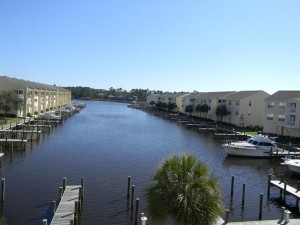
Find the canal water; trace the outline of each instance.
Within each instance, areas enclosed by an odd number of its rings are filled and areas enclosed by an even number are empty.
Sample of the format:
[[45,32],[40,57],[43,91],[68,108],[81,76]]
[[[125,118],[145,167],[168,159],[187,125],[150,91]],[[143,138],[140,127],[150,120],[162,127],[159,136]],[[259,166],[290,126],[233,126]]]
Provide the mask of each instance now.
[[[1,208],[3,214],[9,225],[39,225],[43,219],[51,219],[51,206],[53,200],[58,200],[59,187],[61,187],[63,177],[67,177],[67,184],[80,184],[81,177],[84,177],[85,187],[83,209],[81,215],[81,225],[118,224],[131,224],[131,211],[127,209],[127,177],[132,176],[132,182],[135,186],[135,197],[140,198],[140,213],[145,211],[146,202],[143,193],[144,186],[150,182],[154,171],[163,159],[174,154],[185,152],[194,154],[209,167],[211,173],[219,179],[225,208],[231,210],[230,221],[247,220],[258,220],[259,193],[263,193],[264,197],[263,208],[263,219],[280,219],[280,206],[275,199],[279,197],[279,191],[273,188],[271,192],[271,200],[267,200],[267,184],[268,172],[271,167],[276,175],[284,173],[291,182],[296,182],[297,178],[290,174],[284,166],[278,161],[230,158],[226,156],[221,146],[222,142],[211,135],[198,133],[180,126],[173,122],[159,118],[136,109],[128,108],[126,104],[105,102],[87,101],[86,106],[81,112],[65,120],[63,124],[53,128],[50,133],[46,133],[38,143],[28,144],[25,152],[6,153],[2,160],[1,177],[6,179],[6,192],[5,201]],[[235,175],[234,197],[230,196],[231,175]],[[242,187],[244,183],[246,187],[245,205],[242,209]],[[288,197],[288,202],[292,207],[295,203],[295,199]],[[299,217],[294,212],[291,217]],[[150,217],[147,224],[152,224]]]

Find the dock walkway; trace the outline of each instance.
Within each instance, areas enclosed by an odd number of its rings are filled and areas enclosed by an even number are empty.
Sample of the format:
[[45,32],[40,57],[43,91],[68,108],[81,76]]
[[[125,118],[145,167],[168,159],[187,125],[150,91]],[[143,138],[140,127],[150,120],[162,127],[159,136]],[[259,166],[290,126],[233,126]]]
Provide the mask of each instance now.
[[75,216],[76,216],[79,210],[79,208],[81,204],[82,194],[82,190],[81,185],[74,185],[70,186],[66,186],[65,190],[63,194],[59,204],[56,210],[50,225],[70,225],[70,221],[75,220]]
[[252,221],[235,222],[231,222],[225,224],[227,225],[288,225],[299,225],[300,223],[300,219],[289,219],[289,220],[288,224],[285,220],[270,220]]

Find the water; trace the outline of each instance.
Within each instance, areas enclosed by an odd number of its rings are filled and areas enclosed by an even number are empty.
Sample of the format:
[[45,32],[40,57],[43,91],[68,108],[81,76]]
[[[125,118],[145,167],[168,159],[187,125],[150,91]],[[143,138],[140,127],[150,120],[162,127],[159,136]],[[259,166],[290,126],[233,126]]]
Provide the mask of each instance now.
[[[153,172],[163,159],[173,154],[185,152],[191,153],[207,164],[212,173],[219,179],[225,207],[232,210],[230,221],[247,220],[258,220],[259,193],[264,193],[263,219],[280,219],[280,206],[274,199],[279,197],[279,191],[273,188],[271,192],[271,201],[266,201],[268,169],[272,168],[276,174],[285,173],[291,182],[296,182],[297,178],[293,177],[278,161],[228,158],[221,147],[221,142],[214,139],[212,135],[197,133],[179,126],[175,123],[155,117],[139,110],[128,108],[125,104],[104,102],[97,102],[87,101],[87,107],[44,136],[38,143],[28,144],[26,152],[14,152],[13,156],[8,153],[4,156],[1,171],[1,178],[6,178],[6,196],[3,213],[9,225],[41,224],[42,219],[51,219],[51,202],[58,199],[59,188],[62,184],[62,178],[67,177],[68,184],[79,184],[82,176],[85,181],[85,195],[81,217],[81,225],[118,224],[131,224],[130,213],[127,209],[127,177],[132,175],[132,182],[135,186],[136,196],[140,198],[140,212],[145,212],[145,199],[143,195],[143,190],[145,186],[151,179]],[[231,175],[235,175],[235,187],[234,198],[230,197]],[[246,186],[246,194],[245,207],[241,208],[242,196],[242,186],[245,182]],[[291,197],[287,201],[292,207],[295,203],[295,199]],[[298,217],[294,213],[292,217]]]

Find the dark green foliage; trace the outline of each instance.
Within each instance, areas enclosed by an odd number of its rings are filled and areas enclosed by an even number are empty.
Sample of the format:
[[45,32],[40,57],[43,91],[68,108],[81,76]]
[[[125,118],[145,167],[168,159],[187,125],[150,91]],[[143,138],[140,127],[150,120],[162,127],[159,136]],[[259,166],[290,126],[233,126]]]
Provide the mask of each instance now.
[[175,225],[210,225],[214,224],[219,215],[222,213],[223,208],[221,204],[221,198],[218,181],[208,174],[208,170],[205,164],[197,160],[195,156],[184,154],[180,156],[175,155],[165,160],[156,171],[153,178],[153,182],[148,185],[145,190],[147,201],[147,212],[153,222],[157,224],[163,224],[166,220],[171,219],[173,220]]
[[177,108],[177,107],[176,103],[169,103],[168,106],[168,110],[172,111],[173,110]]
[[194,112],[193,111],[193,106],[191,105],[189,105],[185,107],[185,112],[190,113]]
[[216,115],[221,118],[221,122],[223,121],[223,117],[229,114],[230,113],[225,105],[223,104],[224,105],[219,105],[216,109]]
[[0,94],[0,111],[1,109],[4,113],[3,117],[5,118],[7,114],[8,113],[10,112],[15,113],[12,111],[15,111],[21,109],[23,105],[23,99],[19,98],[17,94],[13,91],[2,91]]
[[119,97],[119,99],[123,99],[125,101],[129,101],[136,100],[141,102],[145,102],[148,95],[152,93],[156,94],[160,94],[163,92],[159,91],[151,91],[148,89],[133,89],[129,92],[120,88],[114,89],[116,88],[111,87],[107,90],[103,89],[95,89],[88,87],[76,86],[78,87],[64,87],[72,92],[72,99],[81,99],[102,100],[107,100],[112,96]]

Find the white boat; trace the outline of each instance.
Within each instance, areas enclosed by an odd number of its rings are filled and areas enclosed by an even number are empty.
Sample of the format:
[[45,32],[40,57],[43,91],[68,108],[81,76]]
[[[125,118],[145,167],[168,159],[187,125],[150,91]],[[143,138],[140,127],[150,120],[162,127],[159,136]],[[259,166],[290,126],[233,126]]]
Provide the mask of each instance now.
[[58,116],[53,114],[49,112],[39,115],[39,118],[44,119],[57,120],[61,120],[62,119],[61,116]]
[[285,156],[287,157],[283,158],[284,162],[280,164],[285,165],[286,165],[290,171],[300,174],[300,158],[299,156],[295,156],[291,155],[289,156]]
[[270,153],[272,152],[276,152],[277,147],[277,143],[273,140],[275,139],[264,135],[255,135],[245,141],[240,141],[227,143],[222,145],[224,149],[228,155],[238,156],[249,157],[270,157]]

